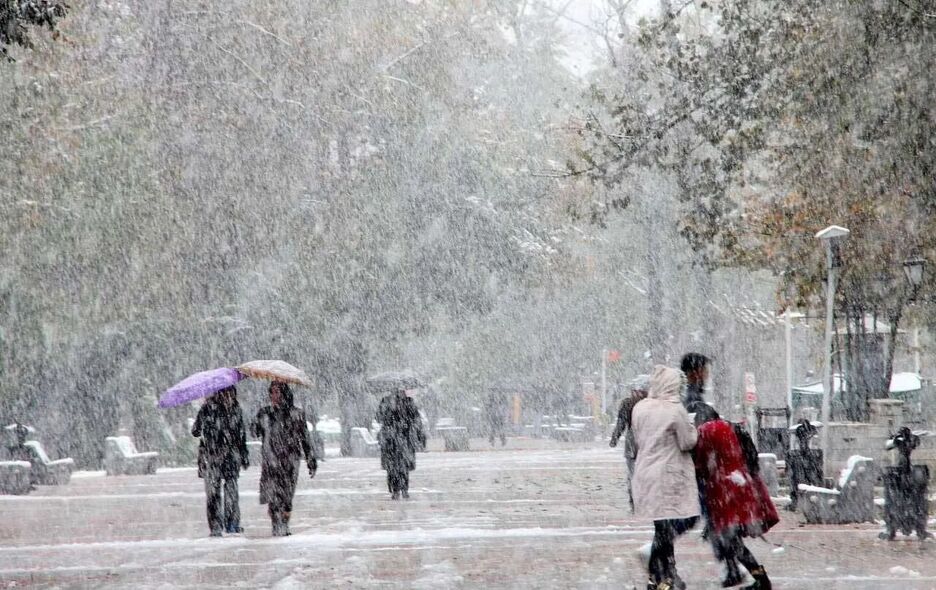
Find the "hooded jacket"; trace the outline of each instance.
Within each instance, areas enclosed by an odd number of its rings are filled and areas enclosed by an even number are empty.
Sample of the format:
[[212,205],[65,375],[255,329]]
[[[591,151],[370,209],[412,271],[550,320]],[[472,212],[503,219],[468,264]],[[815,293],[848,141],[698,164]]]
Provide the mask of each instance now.
[[692,451],[697,441],[697,432],[682,404],[681,394],[684,378],[679,370],[657,364],[652,374],[649,395],[635,406],[631,423],[637,449],[636,467],[632,487],[637,516],[654,520],[680,519],[699,516],[700,510]]

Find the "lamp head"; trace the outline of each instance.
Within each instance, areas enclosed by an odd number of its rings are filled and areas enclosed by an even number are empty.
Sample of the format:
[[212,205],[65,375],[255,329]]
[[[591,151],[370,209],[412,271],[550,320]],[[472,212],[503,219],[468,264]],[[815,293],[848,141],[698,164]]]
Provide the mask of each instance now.
[[849,229],[836,225],[832,225],[820,231],[816,234],[816,238],[823,240],[833,240],[847,237],[850,233]]

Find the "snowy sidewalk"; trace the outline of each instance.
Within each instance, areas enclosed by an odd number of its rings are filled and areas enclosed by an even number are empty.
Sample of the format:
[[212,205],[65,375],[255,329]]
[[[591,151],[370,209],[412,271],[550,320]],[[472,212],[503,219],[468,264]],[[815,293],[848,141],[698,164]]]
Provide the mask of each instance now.
[[[596,445],[560,445],[545,441],[510,440],[506,450],[489,451],[481,441],[471,441],[481,452],[420,454],[412,478],[412,499],[406,503],[389,501],[378,459],[333,459],[323,463],[315,481],[301,475],[291,538],[271,538],[265,510],[257,502],[257,469],[253,467],[241,477],[241,503],[246,535],[208,539],[202,487],[193,469],[164,470],[156,475],[112,478],[90,473],[61,488],[45,487],[26,497],[0,496],[0,588],[324,588],[608,588],[645,587],[634,551],[652,537],[649,525],[627,515],[624,467],[620,452]],[[802,527],[787,513],[769,540],[785,546],[782,551],[758,541],[751,544],[780,588],[936,589],[936,544],[921,545],[915,541],[877,541],[877,525]],[[717,588],[717,567],[707,546],[692,532],[677,545],[680,572],[692,588]]]

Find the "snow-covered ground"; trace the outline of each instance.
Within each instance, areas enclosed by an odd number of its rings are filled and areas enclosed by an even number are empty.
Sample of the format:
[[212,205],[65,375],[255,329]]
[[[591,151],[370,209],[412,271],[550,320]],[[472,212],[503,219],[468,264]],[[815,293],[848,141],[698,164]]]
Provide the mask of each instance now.
[[[292,538],[271,538],[265,512],[257,502],[257,468],[252,468],[240,479],[245,535],[208,539],[202,488],[194,469],[161,470],[157,475],[112,478],[90,471],[61,488],[45,487],[26,497],[0,496],[0,588],[271,588],[279,590],[298,588],[607,588],[646,587],[635,551],[651,538],[650,526],[627,513],[624,468],[620,452],[597,445],[559,445],[551,442],[511,439],[506,450],[489,451],[485,442],[473,441],[475,453],[422,453],[412,477],[413,498],[405,503],[388,500],[378,459],[331,459],[322,464],[315,481],[302,476],[296,501]],[[785,513],[783,522],[768,537],[776,546],[757,541],[750,544],[781,588],[936,588],[936,545],[921,546],[917,541],[879,542],[875,525],[800,527],[795,517]],[[692,588],[717,588],[718,569],[707,546],[692,532],[677,547],[680,571]]]

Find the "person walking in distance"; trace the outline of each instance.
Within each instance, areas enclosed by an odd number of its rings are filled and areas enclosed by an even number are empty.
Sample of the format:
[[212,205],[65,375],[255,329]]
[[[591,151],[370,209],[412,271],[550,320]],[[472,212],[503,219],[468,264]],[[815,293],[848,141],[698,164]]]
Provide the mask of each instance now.
[[483,414],[488,432],[489,443],[493,447],[497,438],[500,439],[502,446],[506,446],[507,409],[504,396],[498,392],[490,392],[485,399],[483,410]]
[[677,572],[674,549],[675,538],[695,526],[699,518],[700,508],[692,452],[697,440],[697,432],[681,402],[684,377],[681,371],[657,364],[652,373],[647,398],[637,403],[634,407],[631,424],[637,451],[633,487],[633,496],[637,515],[653,521],[654,537],[650,553],[648,589],[667,590],[686,588]]
[[611,435],[609,446],[613,448],[616,447],[620,438],[623,434],[625,438],[624,447],[624,453],[628,474],[628,490],[630,510],[634,513],[634,503],[632,489],[633,476],[635,469],[637,450],[631,425],[633,410],[637,403],[646,398],[649,390],[649,375],[640,375],[630,382],[630,394],[622,401],[619,409],[615,428]]
[[388,488],[392,499],[409,498],[409,472],[415,469],[416,452],[418,448],[425,448],[426,437],[415,401],[406,395],[405,390],[399,389],[381,400],[375,419],[382,425],[378,437],[381,454],[381,466],[387,473]]
[[286,383],[273,381],[269,389],[270,404],[260,409],[252,426],[253,434],[262,441],[260,489],[260,504],[268,504],[268,512],[271,519],[273,536],[287,536],[291,534],[289,526],[301,458],[305,457],[310,478],[314,478],[317,470],[317,461],[314,455],[303,410],[295,406],[292,392]]
[[248,469],[249,463],[243,414],[237,400],[236,390],[233,386],[222,390],[206,400],[199,411],[192,429],[192,435],[200,438],[198,457],[198,476],[204,480],[207,503],[207,516],[211,537],[220,537],[223,531],[232,534],[241,533],[238,482],[240,468]]

